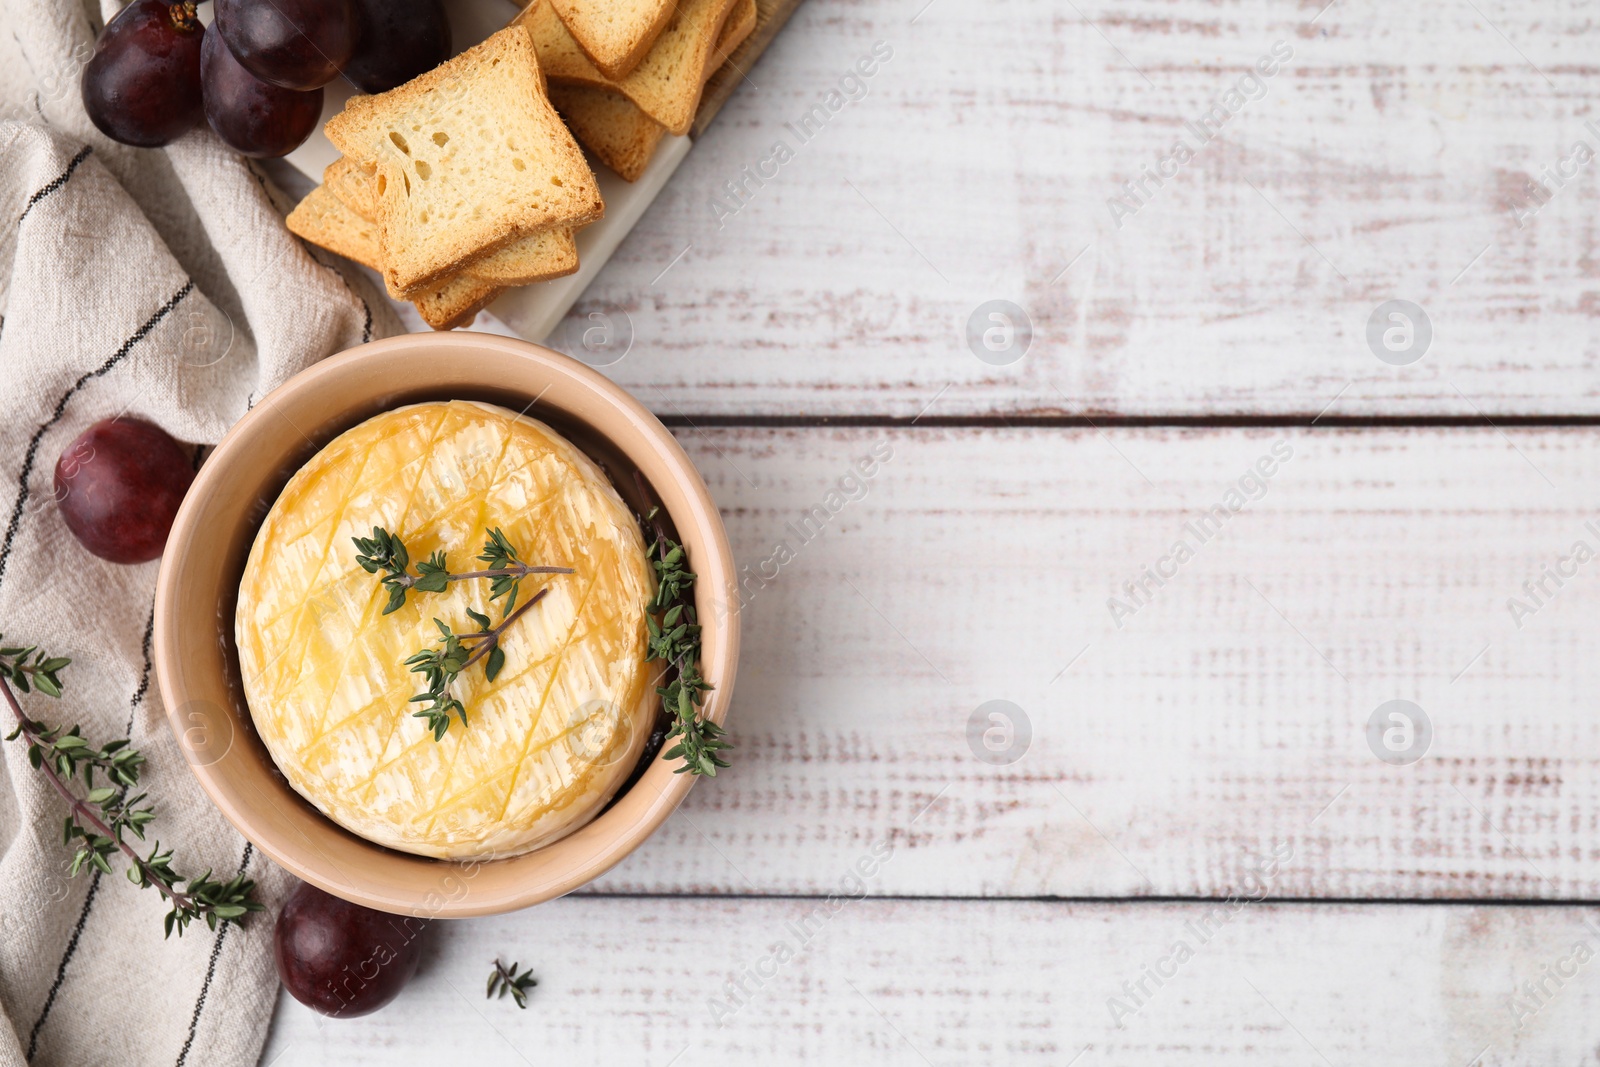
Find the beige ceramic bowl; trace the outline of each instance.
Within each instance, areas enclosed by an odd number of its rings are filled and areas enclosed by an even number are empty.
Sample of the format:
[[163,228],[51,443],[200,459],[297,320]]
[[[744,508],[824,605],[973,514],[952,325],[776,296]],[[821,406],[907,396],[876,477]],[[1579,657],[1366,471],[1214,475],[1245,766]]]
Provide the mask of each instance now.
[[634,471],[647,481],[698,574],[695,603],[703,627],[702,672],[715,688],[706,705],[712,719],[723,722],[731,695],[739,641],[736,575],[721,519],[692,463],[658,419],[608,379],[573,359],[524,342],[483,334],[445,333],[399,337],[366,345],[323,361],[268,395],[233,428],[200,470],[173,525],[162,563],[155,602],[154,663],[171,725],[200,783],[225,816],[267,856],[300,878],[343,898],[389,912],[431,916],[469,916],[514,910],[571,892],[617,864],[662,823],[687,794],[693,779],[659,758],[597,818],[571,835],[527,854],[501,860],[441,861],[396,852],[354,836],[325,817],[286,784],[255,734],[243,695],[233,637],[237,585],[259,524],[291,475],[330,439],[380,411],[424,400],[477,399],[528,412],[560,431],[605,468],[625,500],[638,511],[642,504]]

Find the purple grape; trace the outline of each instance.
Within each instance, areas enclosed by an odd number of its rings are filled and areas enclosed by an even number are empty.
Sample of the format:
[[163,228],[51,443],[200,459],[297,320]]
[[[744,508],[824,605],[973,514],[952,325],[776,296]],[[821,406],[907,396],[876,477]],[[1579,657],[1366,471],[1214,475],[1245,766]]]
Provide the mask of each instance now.
[[285,88],[306,91],[322,87],[334,79],[352,56],[360,30],[352,0],[215,0],[215,27],[239,62],[260,80]]
[[451,56],[451,31],[442,0],[354,0],[361,32],[355,52],[344,68],[344,75],[365,93],[378,93],[394,88],[441,64]]
[[134,0],[106,25],[81,76],[82,101],[89,118],[102,133],[120,143],[142,147],[157,147],[167,144],[196,126],[202,117],[200,66],[204,28],[197,19],[193,2],[168,3],[163,0]]
[[428,920],[391,915],[339,899],[309,884],[303,884],[284,902],[274,929],[276,963],[281,983],[297,1000],[323,1015],[346,1018],[370,1014],[392,1001],[414,974],[421,956],[421,937],[428,924]]
[[218,34],[210,34],[204,44],[201,66],[205,115],[211,127],[226,144],[244,155],[260,158],[285,156],[305,141],[316,128],[322,113],[323,89],[304,92],[284,88],[261,81],[239,63]]
[[92,554],[115,563],[141,563],[160,557],[176,513],[195,475],[188,451],[157,425],[134,418],[118,418],[95,423],[63,451],[54,470],[55,499],[68,529]]

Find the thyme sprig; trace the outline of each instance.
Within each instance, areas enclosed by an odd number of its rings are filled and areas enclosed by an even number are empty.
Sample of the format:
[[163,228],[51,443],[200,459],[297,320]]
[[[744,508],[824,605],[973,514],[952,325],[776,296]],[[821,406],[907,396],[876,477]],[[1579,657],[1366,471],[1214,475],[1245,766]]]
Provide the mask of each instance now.
[[[411,703],[429,701],[429,706],[413,713],[414,717],[424,718],[436,741],[441,740],[450,727],[452,714],[458,715],[464,728],[468,725],[466,710],[461,701],[452,695],[450,686],[461,673],[481,659],[485,659],[485,676],[487,681],[493,682],[505,664],[505,653],[499,642],[502,634],[515,620],[541,600],[550,590],[542,588],[519,608],[504,617],[500,624],[491,627],[489,617],[470,608],[466,612],[479,627],[477,632],[458,634],[436,616],[433,621],[442,636],[436,641],[440,648],[420,650],[405,661],[411,672],[424,674],[428,689],[410,698]],[[464,641],[475,642],[470,649],[463,645]]]
[[520,1009],[527,1009],[527,991],[537,985],[537,979],[533,978],[530,969],[517,973],[518,963],[514,962],[507,967],[497,957],[494,963],[494,969],[489,976],[486,989],[486,997],[490,999],[504,998],[508,993]]
[[[190,922],[203,918],[211,929],[264,907],[253,899],[254,882],[241,874],[226,882],[214,880],[209,869],[198,878],[186,878],[172,869],[173,850],[162,851],[158,840],[144,857],[123,837],[126,833],[144,842],[146,827],[156,818],[144,792],[132,793],[146,760],[125,738],[94,748],[75,725],[64,730],[26,716],[15,693],[35,690],[57,699],[64,689],[59,672],[71,663],[67,657],[49,657],[32,646],[0,646],[0,693],[10,708],[17,725],[5,740],[25,739],[30,765],[41,772],[70,808],[63,822],[62,843],[70,848],[77,842],[68,876],[75,876],[87,866],[110,876],[112,859],[119,851],[126,858],[128,879],[141,888],[155,887],[172,906],[164,920],[165,935],[182,934]],[[80,777],[86,792],[81,798],[69,785]]]
[[509,596],[503,610],[510,612],[516,603],[522,579],[532,575],[573,574],[573,568],[529,565],[521,561],[516,550],[498,527],[491,531],[478,560],[490,564],[488,569],[453,573],[449,571],[445,552],[437,551],[418,563],[413,574],[410,569],[410,554],[401,539],[380,526],[374,526],[372,538],[352,538],[357,550],[356,562],[370,574],[385,572],[381,580],[390,597],[382,614],[390,614],[404,605],[408,591],[443,593],[450,582],[477,579],[492,579],[490,601]]
[[648,609],[649,658],[666,662],[665,683],[656,689],[671,720],[666,740],[678,739],[678,743],[667,749],[662,758],[670,760],[682,757],[684,763],[676,772],[714,777],[718,769],[731,766],[718,754],[733,747],[722,728],[702,714],[703,694],[713,689],[700,673],[701,627],[697,622],[693,598],[694,573],[687,570],[687,553],[682,545],[669,537],[656,519],[660,508],[652,508],[646,518],[656,533],[649,552],[659,582],[656,594]]
[[412,716],[424,719],[437,742],[443,740],[455,715],[464,728],[469,724],[465,706],[450,688],[462,672],[480,660],[485,660],[485,678],[492,683],[506,664],[506,654],[499,639],[508,627],[549,592],[544,588],[517,608],[521,580],[533,575],[575,574],[573,568],[527,565],[499,527],[492,529],[477,560],[490,564],[490,568],[451,574],[444,551],[438,551],[416,565],[416,573],[410,571],[410,553],[401,539],[380,526],[374,526],[371,538],[352,538],[357,551],[356,562],[371,575],[383,571],[382,584],[390,593],[383,615],[400,609],[409,591],[443,593],[453,581],[490,579],[490,603],[504,598],[501,623],[493,626],[488,616],[469,607],[465,611],[479,629],[459,634],[437,616],[432,620],[440,633],[436,648],[422,648],[403,662],[411,672],[424,675],[428,689],[411,697],[409,703],[428,703]]
[[[4,678],[25,695],[34,686],[47,696],[59,698],[63,691],[58,672],[71,663],[70,659],[62,657],[50,657],[33,646],[0,646],[0,678]],[[34,657],[32,663],[27,662],[30,655]]]

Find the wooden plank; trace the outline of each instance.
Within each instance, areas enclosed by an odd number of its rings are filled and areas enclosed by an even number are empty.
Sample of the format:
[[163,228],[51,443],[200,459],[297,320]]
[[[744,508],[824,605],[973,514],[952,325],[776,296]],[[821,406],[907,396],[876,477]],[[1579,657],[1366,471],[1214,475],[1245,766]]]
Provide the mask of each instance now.
[[[816,901],[598,900],[567,898],[518,915],[440,925],[422,970],[398,1002],[370,1017],[331,1023],[284,998],[262,1063],[274,1067],[361,1067],[398,1062],[499,1065],[824,1063],[923,1066],[930,1064],[1366,1064],[1411,1067],[1592,1062],[1592,1020],[1600,1009],[1592,956],[1599,941],[1591,912],[1570,908],[1286,906],[1243,903],[1226,918],[1202,905],[1097,906],[1036,903],[846,901],[823,920]],[[530,966],[540,981],[527,1010],[483,999],[484,980],[496,957]],[[735,1009],[724,990],[742,979],[749,993]],[[1134,998],[1123,986],[1143,981],[1150,995]],[[1534,1000],[1522,984],[1542,982],[1546,991]],[[775,946],[784,941],[794,955],[778,962]],[[1178,963],[1173,950],[1182,941],[1192,954]],[[1159,986],[1146,977],[1146,967],[1166,973]],[[794,931],[811,916],[807,941]],[[1132,1009],[1113,1016],[1112,998]]]
[[[817,0],[801,9],[600,278],[578,310],[626,312],[635,340],[629,355],[606,370],[663,413],[916,414],[934,388],[951,382],[935,413],[1348,414],[1600,413],[1595,280],[1597,184],[1587,164],[1519,225],[1526,183],[1600,138],[1586,125],[1597,69],[1585,49],[1592,13],[1581,0],[1390,8],[1350,3],[1173,0],[1158,10],[1107,0],[1064,6],[1050,0],[977,4]],[[993,298],[1020,304],[1033,321],[1032,345],[1019,363],[995,367],[973,356],[964,337],[970,315]],[[1392,298],[1423,306],[1434,335],[1425,357],[1409,367],[1380,362],[1366,342],[1368,318]],[[1281,40],[1295,54],[1203,147],[1188,128]],[[1132,215],[1113,220],[1108,203],[1186,136],[1196,153]],[[793,126],[840,87],[855,96],[803,141]],[[894,51],[872,77],[845,82],[879,40]]]
[[[868,842],[888,838],[903,855],[879,881],[882,893],[978,896],[1222,895],[1237,882],[1241,864],[1287,840],[1295,849],[1279,887],[1288,897],[1600,898],[1600,725],[1593,708],[1600,672],[1590,633],[1600,610],[1599,564],[1564,563],[1578,540],[1600,549],[1600,492],[1592,476],[1600,450],[1595,431],[920,430],[686,430],[680,434],[724,510],[738,562],[770,580],[747,584],[742,665],[730,721],[739,746],[732,770],[704,784],[650,842],[597,885],[612,892],[821,892]],[[1431,748],[1412,766],[1385,764],[1367,743],[1369,717],[1395,698],[1418,703],[1432,722]],[[1031,722],[1031,746],[1007,767],[980,761],[968,741],[969,716],[994,699],[1014,702]],[[1195,554],[1140,606],[1124,590],[1184,538]],[[1231,501],[1242,505],[1203,542],[1184,525]],[[893,453],[867,480],[852,473],[876,450]],[[1117,625],[1107,604],[1114,595],[1135,609]],[[1506,604],[1514,597],[1538,610],[1516,622]],[[1576,570],[1558,590],[1543,568]]]

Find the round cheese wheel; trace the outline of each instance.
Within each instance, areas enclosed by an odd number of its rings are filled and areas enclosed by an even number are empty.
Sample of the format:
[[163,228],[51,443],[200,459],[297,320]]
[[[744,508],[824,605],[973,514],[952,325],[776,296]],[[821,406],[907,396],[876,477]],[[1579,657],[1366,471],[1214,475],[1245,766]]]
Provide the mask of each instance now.
[[[440,858],[509,856],[530,850],[579,828],[605,805],[640,758],[657,700],[647,658],[647,609],[656,584],[638,523],[597,465],[541,422],[491,405],[454,401],[412,405],[380,414],[336,438],[291,478],[258,532],[241,581],[235,623],[245,693],[257,733],[289,784],[335,822],[363,838],[402,851]],[[437,741],[410,698],[428,687],[403,661],[418,651],[438,647],[437,617],[459,634],[476,631],[467,607],[501,621],[504,599],[491,603],[488,579],[453,581],[443,593],[410,592],[403,608],[386,616],[387,590],[357,563],[353,537],[370,535],[377,525],[403,539],[413,565],[442,550],[453,574],[488,567],[477,559],[491,529],[500,528],[526,564],[573,567],[575,574],[523,578],[518,605],[545,588],[548,593],[504,631],[505,667],[488,683],[481,659],[461,673],[452,688],[468,716]]]

